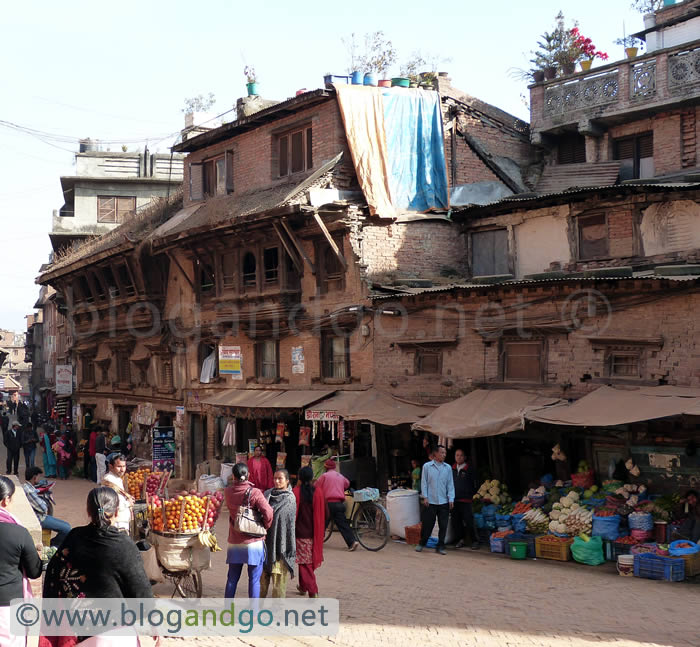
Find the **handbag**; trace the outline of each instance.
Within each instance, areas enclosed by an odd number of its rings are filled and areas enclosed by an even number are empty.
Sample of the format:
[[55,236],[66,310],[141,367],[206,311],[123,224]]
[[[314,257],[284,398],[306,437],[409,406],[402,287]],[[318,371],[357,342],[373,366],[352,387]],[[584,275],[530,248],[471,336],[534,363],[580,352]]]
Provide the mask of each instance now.
[[260,514],[257,510],[250,506],[250,498],[252,487],[247,490],[245,497],[244,503],[239,506],[236,516],[233,522],[233,529],[239,532],[255,537],[264,537],[267,531],[262,524]]

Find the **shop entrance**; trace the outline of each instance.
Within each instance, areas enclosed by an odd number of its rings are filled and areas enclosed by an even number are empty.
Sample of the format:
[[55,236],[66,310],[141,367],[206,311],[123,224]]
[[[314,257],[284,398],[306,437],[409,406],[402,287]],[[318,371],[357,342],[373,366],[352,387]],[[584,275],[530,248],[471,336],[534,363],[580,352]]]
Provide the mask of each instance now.
[[207,417],[197,414],[191,414],[191,427],[190,432],[191,442],[190,453],[191,459],[190,464],[191,474],[194,476],[196,472],[196,468],[198,464],[206,460],[207,456],[206,452],[207,448]]

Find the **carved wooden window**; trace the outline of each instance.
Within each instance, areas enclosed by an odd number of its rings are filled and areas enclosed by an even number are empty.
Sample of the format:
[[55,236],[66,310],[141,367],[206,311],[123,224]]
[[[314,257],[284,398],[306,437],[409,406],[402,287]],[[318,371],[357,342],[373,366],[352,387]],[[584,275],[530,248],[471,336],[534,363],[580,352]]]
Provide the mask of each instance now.
[[116,358],[117,364],[117,382],[121,384],[127,384],[131,383],[131,371],[130,366],[129,353],[125,351],[119,351]]
[[160,359],[160,387],[164,389],[171,389],[173,386],[173,374],[172,357],[165,357]]
[[544,372],[544,340],[504,340],[502,347],[502,373],[504,382],[520,382],[539,383],[543,382]]
[[273,284],[278,282],[279,278],[279,249],[276,247],[264,249],[263,255],[264,271],[264,280],[265,284]]
[[417,348],[415,355],[415,373],[418,375],[439,375],[442,371],[442,350],[438,348],[425,347],[427,348]]
[[[316,252],[316,257],[318,261],[317,277],[318,285],[322,293],[334,291],[342,291],[345,286],[345,271],[338,257],[332,248],[325,239],[317,243]],[[334,235],[333,239],[341,254],[343,254],[343,238],[339,235]]]
[[220,262],[221,266],[222,288],[226,290],[235,289],[236,285],[236,255],[233,253],[229,253],[221,256]]
[[252,252],[246,252],[243,258],[242,268],[243,278],[243,284],[245,288],[251,289],[255,289],[257,285],[257,260],[255,254]]
[[81,359],[82,375],[82,379],[83,383],[92,384],[95,382],[95,370],[94,357],[90,356],[83,356]]
[[122,264],[117,267],[117,271],[120,284],[125,291],[128,296],[133,296],[136,292],[135,287],[131,278],[130,272],[128,268],[125,264]]

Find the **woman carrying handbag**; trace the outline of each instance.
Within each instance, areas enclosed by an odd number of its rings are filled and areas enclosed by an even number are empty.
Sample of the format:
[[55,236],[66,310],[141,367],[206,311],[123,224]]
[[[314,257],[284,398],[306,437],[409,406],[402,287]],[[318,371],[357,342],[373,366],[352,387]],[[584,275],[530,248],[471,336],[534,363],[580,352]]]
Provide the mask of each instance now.
[[272,509],[261,491],[248,480],[248,467],[242,463],[237,463],[233,468],[232,473],[233,483],[225,489],[225,497],[230,516],[227,558],[229,569],[224,598],[234,598],[244,563],[248,565],[248,598],[260,598],[260,581],[265,561],[265,530],[271,526],[273,517]]

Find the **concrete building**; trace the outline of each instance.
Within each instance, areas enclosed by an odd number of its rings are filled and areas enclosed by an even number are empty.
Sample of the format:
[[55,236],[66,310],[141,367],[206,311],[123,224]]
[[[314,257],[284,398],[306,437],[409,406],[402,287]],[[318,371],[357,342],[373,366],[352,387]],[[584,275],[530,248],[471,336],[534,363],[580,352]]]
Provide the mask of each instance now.
[[99,142],[83,139],[79,152],[75,154],[76,175],[60,177],[65,203],[61,208],[54,212],[49,238],[55,251],[68,246],[74,241],[105,234],[142,211],[157,198],[165,198],[175,192],[182,181],[182,157],[178,155],[154,154],[146,149],[142,152],[114,152],[100,150]]

